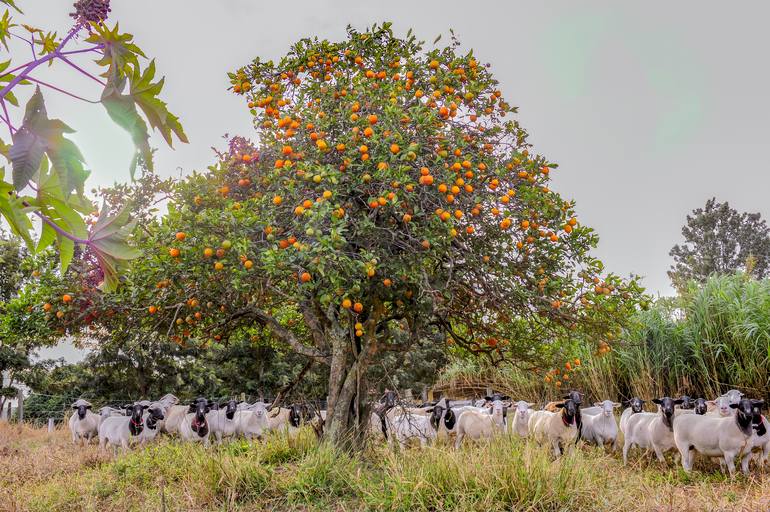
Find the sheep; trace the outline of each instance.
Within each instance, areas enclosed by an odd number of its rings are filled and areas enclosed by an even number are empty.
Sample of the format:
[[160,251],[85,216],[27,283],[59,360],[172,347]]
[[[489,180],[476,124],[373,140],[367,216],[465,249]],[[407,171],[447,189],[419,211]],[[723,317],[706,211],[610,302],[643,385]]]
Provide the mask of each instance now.
[[618,448],[618,429],[614,414],[614,408],[620,407],[620,403],[615,403],[609,399],[602,402],[595,404],[594,407],[601,407],[602,413],[594,415],[583,414],[583,428],[580,434],[582,439],[591,444],[594,444],[600,447],[610,444],[613,451]]
[[457,433],[455,444],[455,448],[459,448],[466,437],[475,440],[483,438],[490,438],[497,433],[505,433],[506,427],[507,406],[502,402],[500,394],[493,397],[487,397],[487,401],[491,401],[491,407],[489,412],[482,412],[476,409],[467,409],[461,412],[458,418],[456,427]]
[[444,405],[441,406],[447,408],[439,428],[439,433],[444,433],[448,435],[456,433],[459,416],[466,411],[474,411],[483,414],[491,414],[491,409],[481,407],[477,407],[474,405],[450,406],[449,400],[446,400]]
[[163,403],[151,402],[143,416],[145,428],[141,431],[138,437],[141,446],[149,442],[153,441],[158,435],[160,431],[160,422],[164,420],[164,412],[166,407]]
[[675,410],[675,414],[688,414],[703,415],[707,413],[708,407],[708,402],[703,398],[697,398],[691,402],[692,406],[692,409],[679,409]]
[[236,434],[241,435],[250,441],[254,437],[261,439],[264,432],[268,429],[267,412],[265,404],[258,402],[245,409],[237,411],[235,415]]
[[630,416],[627,421],[623,451],[623,460],[626,465],[629,449],[635,445],[641,448],[652,448],[660,462],[665,463],[664,452],[675,448],[673,430],[675,416],[674,411],[675,406],[682,403],[682,399],[673,399],[669,397],[664,397],[659,399],[653,399],[653,403],[659,405],[660,412],[654,413],[637,413]]
[[[742,399],[736,404],[731,404],[730,408],[735,410],[734,416],[722,417],[691,415],[680,416],[675,423],[674,432],[675,445],[680,454],[683,468],[688,473],[692,470],[694,450],[709,457],[722,457],[727,466],[731,477],[735,474],[735,465],[734,460],[742,451],[754,432],[753,425],[754,407],[760,407],[765,403],[761,400]],[[742,468],[744,472],[748,472],[748,460]]]
[[268,429],[274,431],[284,431],[294,436],[302,423],[303,419],[302,411],[300,406],[296,404],[292,404],[287,408],[279,407],[276,412],[269,412],[267,417]]
[[510,424],[510,431],[517,434],[520,437],[525,438],[529,435],[528,424],[532,409],[531,408],[534,404],[522,400],[517,402],[515,405],[516,409],[513,420]]
[[753,402],[753,409],[752,426],[753,432],[746,445],[743,451],[744,455],[741,463],[743,472],[747,474],[749,463],[755,449],[757,449],[758,461],[759,467],[763,467],[770,455],[770,423],[761,413],[762,404]]
[[534,411],[530,416],[528,426],[529,433],[539,445],[546,441],[551,444],[554,456],[558,458],[563,452],[563,448],[570,443],[574,443],[578,436],[577,417],[579,408],[573,399],[567,398],[564,402],[554,405],[560,412],[540,411]]
[[144,411],[148,408],[139,404],[132,404],[125,407],[129,415],[125,416],[114,416],[106,418],[99,427],[99,445],[101,450],[105,452],[107,444],[113,445],[115,454],[117,454],[117,447],[121,445],[123,452],[127,451],[132,441],[138,440],[145,427],[144,416]]
[[423,448],[430,442],[436,438],[437,433],[441,419],[444,413],[444,408],[440,405],[436,405],[430,408],[430,416],[421,416],[410,414],[398,414],[393,417],[391,424],[393,435],[388,439],[392,445],[394,437],[402,448],[406,448],[410,440],[417,439]]
[[712,401],[707,402],[708,406],[712,408],[706,414],[713,417],[727,417],[733,415],[734,410],[730,407],[731,403],[729,398],[725,396],[722,396]]
[[99,426],[107,417],[123,416],[127,415],[124,409],[117,408],[110,406],[105,406],[98,409],[99,421]]
[[91,412],[92,404],[85,400],[79,399],[71,406],[75,410],[69,420],[69,428],[71,432],[73,444],[88,444],[92,438],[97,435],[100,423],[100,416]]
[[222,437],[235,437],[237,430],[237,424],[236,415],[238,404],[237,400],[230,400],[219,405],[219,409],[208,412],[206,416],[209,425],[210,433],[214,434],[218,444],[222,444]]
[[165,415],[165,419],[160,426],[161,432],[171,435],[175,434],[179,434],[180,426],[186,415],[188,414],[189,406],[185,405],[172,405]]
[[634,397],[624,403],[629,406],[623,411],[621,415],[619,424],[621,432],[625,435],[626,431],[626,427],[629,417],[633,414],[642,412],[645,401],[637,397]]
[[210,426],[206,416],[211,410],[213,403],[203,398],[199,398],[188,405],[187,413],[179,426],[179,434],[182,439],[189,442],[202,442],[207,448],[210,444]]
[[[387,415],[396,405],[397,399],[398,397],[396,392],[392,390],[386,389],[377,404],[372,407],[371,420],[370,418],[371,430],[374,432],[380,431],[386,440],[388,439],[388,419]],[[322,413],[321,417],[325,422],[325,417]]]

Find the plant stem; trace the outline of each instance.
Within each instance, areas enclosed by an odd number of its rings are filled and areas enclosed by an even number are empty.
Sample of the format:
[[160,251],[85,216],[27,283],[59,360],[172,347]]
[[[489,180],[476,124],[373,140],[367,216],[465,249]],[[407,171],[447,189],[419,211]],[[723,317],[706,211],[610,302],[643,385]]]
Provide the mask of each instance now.
[[81,73],[97,82],[103,86],[107,85],[103,81],[92,75],[74,63],[62,54],[58,54],[59,58],[68,64]]
[[[60,235],[76,243],[87,245],[91,242],[89,240],[80,238],[73,235],[62,228],[55,223],[49,218],[38,210],[33,210],[32,214],[33,213],[39,217],[43,222],[47,224],[53,229]],[[22,201],[22,205],[28,208],[32,206],[26,201]]]
[[0,98],[0,105],[2,105],[2,108],[5,115],[5,117],[3,120],[7,124],[12,135],[14,134],[16,130],[12,124],[10,120],[10,118],[5,102],[3,98]]
[[89,103],[96,104],[101,103],[98,101],[90,100],[79,96],[57,87],[53,85],[38,79],[28,76],[27,80],[43,85],[57,91],[65,94],[69,96]]

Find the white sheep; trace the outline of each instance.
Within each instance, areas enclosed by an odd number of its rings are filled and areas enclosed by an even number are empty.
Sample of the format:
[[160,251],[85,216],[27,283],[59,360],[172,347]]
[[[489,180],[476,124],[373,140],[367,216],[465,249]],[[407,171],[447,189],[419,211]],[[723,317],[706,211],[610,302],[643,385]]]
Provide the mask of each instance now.
[[620,431],[625,434],[626,432],[626,427],[628,419],[632,414],[643,412],[643,408],[645,401],[637,397],[633,397],[625,403],[629,406],[622,412],[619,423]]
[[528,426],[529,420],[532,410],[533,404],[522,400],[515,404],[515,411],[513,419],[510,425],[510,431],[517,434],[519,437],[526,438],[529,433]]
[[582,414],[583,425],[580,434],[582,439],[589,443],[602,447],[610,444],[613,451],[617,449],[618,445],[618,428],[614,414],[614,409],[621,406],[619,403],[615,403],[609,399],[594,405],[601,408],[601,413],[597,414]]
[[[735,469],[734,458],[742,453],[754,431],[752,425],[755,405],[761,407],[764,401],[754,401],[742,398],[739,403],[730,405],[735,411],[735,416],[717,417],[706,415],[687,415],[679,417],[674,424],[674,438],[676,447],[680,452],[683,469],[687,472],[691,471],[694,459],[692,451],[696,451],[708,457],[719,457],[723,459],[728,468],[730,475],[734,475]],[[748,472],[748,460],[743,468],[744,472]]]
[[146,407],[138,404],[134,404],[125,407],[131,414],[127,416],[114,416],[106,418],[99,427],[99,445],[102,450],[106,450],[107,444],[113,445],[116,454],[119,445],[125,453],[132,443],[140,440],[140,436],[145,427],[144,414]]
[[757,451],[757,459],[758,465],[762,468],[767,461],[770,454],[770,422],[761,413],[761,406],[754,404],[752,423],[753,432],[746,445],[743,452],[745,454],[742,460],[742,469],[744,473],[748,472],[748,464],[754,452]]
[[207,419],[207,413],[209,413],[213,404],[205,399],[199,398],[189,404],[187,413],[184,417],[179,426],[179,434],[182,440],[189,442],[202,442],[207,448],[210,443],[210,426]]
[[222,437],[234,437],[237,433],[237,425],[236,414],[238,412],[238,402],[235,400],[230,400],[221,404],[219,409],[210,411],[205,415],[210,429],[210,434],[214,434],[218,444],[222,444]]
[[254,437],[261,439],[265,431],[268,431],[267,411],[265,406],[262,402],[258,402],[242,410],[236,411],[236,433],[250,440]]
[[529,433],[539,445],[547,442],[551,445],[554,456],[559,457],[563,452],[564,447],[573,445],[578,435],[577,420],[578,406],[573,399],[567,399],[560,403],[554,404],[555,409],[562,409],[558,412],[554,412],[543,410],[532,412],[529,419],[528,428]]
[[162,432],[170,435],[179,434],[180,426],[185,417],[188,413],[189,409],[189,405],[172,405],[165,415],[165,419],[160,426]]
[[656,413],[635,413],[627,419],[623,452],[623,460],[626,465],[628,452],[633,446],[654,450],[659,461],[665,464],[664,452],[675,448],[673,432],[673,427],[675,420],[675,405],[681,404],[682,400],[666,397],[659,399],[654,399],[653,402],[659,406],[660,411]]
[[78,399],[71,407],[76,410],[71,416],[68,423],[71,432],[73,445],[79,443],[83,444],[88,444],[92,438],[97,437],[100,421],[100,416],[91,412],[92,404],[86,400]]
[[410,414],[398,414],[393,417],[391,421],[391,427],[393,435],[389,437],[389,443],[393,444],[393,440],[396,439],[402,448],[406,448],[410,440],[417,439],[422,447],[424,447],[436,438],[439,425],[444,413],[444,407],[437,405],[430,408],[430,416],[426,416]]

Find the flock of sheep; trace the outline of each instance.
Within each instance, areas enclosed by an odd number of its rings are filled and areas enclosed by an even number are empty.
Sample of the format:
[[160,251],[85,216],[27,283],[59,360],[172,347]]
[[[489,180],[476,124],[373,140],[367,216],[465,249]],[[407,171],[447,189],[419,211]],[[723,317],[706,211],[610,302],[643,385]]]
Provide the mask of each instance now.
[[[684,470],[688,472],[692,469],[695,451],[724,465],[733,476],[736,457],[740,458],[742,471],[747,474],[753,457],[761,468],[770,456],[770,423],[761,413],[765,401],[749,399],[735,389],[713,400],[663,397],[650,400],[657,407],[655,412],[644,412],[645,400],[635,397],[628,401],[618,420],[614,410],[622,405],[606,400],[581,409],[583,394],[572,390],[562,401],[549,403],[541,410],[533,410],[533,404],[523,401],[514,402],[499,394],[476,401],[451,401],[444,399],[417,407],[409,407],[400,402],[395,391],[387,390],[372,409],[370,431],[391,443],[398,442],[404,449],[414,439],[424,446],[441,436],[455,435],[455,447],[460,447],[465,440],[482,440],[505,434],[534,439],[539,444],[549,444],[556,458],[579,441],[616,451],[621,445],[619,432],[623,434],[623,462],[627,462],[629,450],[634,447],[653,451],[661,462],[665,463],[664,452],[677,450]],[[250,404],[233,400],[217,403],[201,398],[180,406],[176,397],[169,394],[156,401],[139,401],[121,408],[103,407],[95,414],[90,403],[81,399],[75,402],[69,422],[73,443],[88,442],[97,436],[102,450],[109,445],[126,450],[133,444],[145,445],[162,433],[179,436],[183,441],[202,442],[208,447],[212,434],[220,444],[223,438],[238,437],[261,439],[266,431],[284,431],[292,436],[302,424],[311,424],[318,433],[322,430],[327,412],[295,404],[270,410],[261,402]]]

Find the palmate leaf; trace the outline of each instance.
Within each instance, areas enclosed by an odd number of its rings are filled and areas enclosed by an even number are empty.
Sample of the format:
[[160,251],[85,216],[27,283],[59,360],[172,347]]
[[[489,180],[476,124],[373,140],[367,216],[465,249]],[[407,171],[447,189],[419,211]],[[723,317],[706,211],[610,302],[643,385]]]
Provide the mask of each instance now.
[[11,184],[4,181],[5,171],[5,167],[0,167],[0,216],[4,217],[11,229],[11,232],[23,239],[29,248],[33,247],[30,231],[32,229],[32,225],[28,217],[23,211],[23,205],[15,193],[14,188]]
[[[43,153],[48,153],[55,171],[59,175],[64,199],[65,200],[74,192],[82,196],[85,181],[89,173],[84,167],[84,160],[81,153],[72,141],[64,137],[64,133],[75,133],[70,127],[59,119],[48,119],[43,97],[38,86],[26,106],[26,112],[22,126],[13,136],[13,144],[9,149],[8,155],[13,165],[13,181],[17,191],[24,189],[40,167]],[[38,179],[38,186],[43,180]]]
[[127,261],[138,257],[142,254],[125,242],[135,227],[135,221],[131,221],[128,210],[124,208],[113,216],[108,216],[107,209],[103,207],[97,222],[93,225],[89,238],[89,246],[97,258],[104,275],[104,280],[100,287],[106,291],[113,291],[119,283],[118,276],[118,268]]
[[[102,94],[101,101],[113,121],[127,131],[131,136],[137,151],[145,161],[149,169],[152,170],[152,151],[149,144],[149,134],[147,125],[138,112],[133,96],[122,94],[126,81],[118,75],[115,69],[110,74],[107,84]],[[135,166],[131,165],[132,179]]]
[[184,143],[188,143],[188,139],[178,118],[168,111],[167,104],[158,98],[164,84],[164,77],[154,84],[152,81],[155,74],[155,62],[153,59],[142,74],[136,68],[130,78],[130,94],[134,101],[144,113],[151,127],[160,131],[169,146],[173,147],[172,132]]
[[[57,32],[48,32],[47,34],[42,35],[39,39],[35,40],[35,43],[41,46],[40,54],[46,54],[54,52],[58,46],[59,42],[57,39]],[[49,67],[53,65],[54,59],[50,59],[48,63]]]
[[7,41],[10,36],[10,28],[16,26],[12,21],[9,11],[7,8],[2,18],[0,18],[0,43],[5,47],[6,51],[9,51]]
[[120,75],[125,76],[130,72],[129,65],[138,68],[138,56],[147,58],[140,48],[132,43],[133,35],[119,33],[119,24],[116,24],[111,31],[103,22],[98,24],[92,24],[91,34],[86,40],[87,42],[104,45],[104,56],[96,61],[98,65],[114,69],[118,71]]

